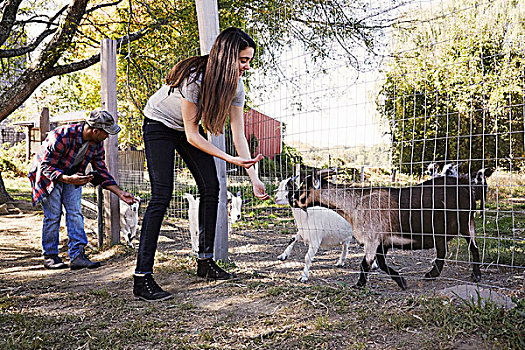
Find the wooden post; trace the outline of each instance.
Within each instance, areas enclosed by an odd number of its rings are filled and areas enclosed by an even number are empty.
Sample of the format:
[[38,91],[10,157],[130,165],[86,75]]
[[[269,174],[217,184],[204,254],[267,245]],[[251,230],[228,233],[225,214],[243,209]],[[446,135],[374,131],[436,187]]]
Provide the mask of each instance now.
[[46,107],[45,106],[42,110],[40,117],[40,126],[39,124],[40,130],[40,142],[44,141],[50,128],[49,111],[50,110]]
[[[103,39],[101,42],[101,108],[112,114],[116,122],[118,122],[117,105],[117,92],[116,53],[117,41],[109,39]],[[106,236],[109,238],[112,245],[116,244],[120,242],[120,218],[119,197],[107,190],[104,193],[104,214],[106,226],[105,228]],[[106,166],[114,178],[118,181],[119,177],[118,166],[118,135],[110,135],[104,142]]]
[[[215,162],[220,186],[219,199],[218,214],[217,218],[214,255],[215,259],[227,261],[228,257],[228,227],[227,196],[226,163],[222,159],[215,158]],[[216,0],[196,0],[201,54],[203,55],[209,53],[214,42],[219,33],[218,9]],[[218,136],[208,134],[208,139],[218,148],[225,151],[225,145],[224,128],[222,134]]]
[[27,131],[26,154],[26,161],[30,161],[31,159],[31,148],[32,136],[32,132],[33,126],[31,125],[27,125]]
[[97,217],[97,229],[98,247],[99,249],[103,247],[104,241],[104,215],[99,215],[104,212],[103,191],[102,186],[98,185],[97,188],[97,213],[99,213]]

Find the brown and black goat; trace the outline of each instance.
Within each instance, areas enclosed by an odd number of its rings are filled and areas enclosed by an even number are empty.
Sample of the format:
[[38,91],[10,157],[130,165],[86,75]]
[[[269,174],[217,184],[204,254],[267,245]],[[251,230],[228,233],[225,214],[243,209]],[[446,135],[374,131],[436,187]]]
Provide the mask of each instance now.
[[324,177],[331,172],[322,170],[305,178],[298,192],[294,194],[297,206],[304,209],[316,205],[326,207],[336,211],[351,224],[355,239],[364,246],[365,256],[361,264],[361,272],[357,286],[362,287],[366,284],[368,272],[375,258],[381,270],[389,274],[394,281],[403,289],[407,288],[406,280],[396,271],[386,264],[385,256],[388,250],[394,247],[406,250],[415,250],[436,248],[437,256],[432,269],[424,276],[429,279],[437,278],[442,270],[447,250],[447,242],[459,235],[465,238],[472,254],[473,279],[478,282],[481,277],[479,262],[479,252],[475,240],[474,214],[476,203],[469,181],[447,176],[435,178],[414,186],[401,188],[379,187],[364,188],[344,186],[329,182]]

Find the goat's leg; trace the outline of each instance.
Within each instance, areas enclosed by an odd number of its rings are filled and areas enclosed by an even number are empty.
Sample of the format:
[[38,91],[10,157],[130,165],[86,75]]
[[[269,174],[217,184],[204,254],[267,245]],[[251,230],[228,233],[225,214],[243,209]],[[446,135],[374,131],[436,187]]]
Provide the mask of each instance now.
[[125,241],[128,246],[133,247],[131,241],[130,242],[130,237],[131,231],[128,224],[125,224],[125,226],[121,227],[121,233],[123,234]]
[[341,255],[337,263],[336,264],[337,267],[343,267],[347,256],[349,246],[349,242],[344,242],[343,245]]
[[370,270],[372,264],[375,258],[376,250],[379,245],[379,243],[370,245],[369,246],[365,245],[365,256],[362,261],[361,266],[361,270],[359,279],[356,285],[357,288],[361,288],[365,286],[367,282],[367,276]]
[[309,269],[312,261],[319,248],[320,244],[320,242],[310,242],[308,250],[305,256],[305,266],[301,275],[299,278],[299,281],[304,282],[308,281],[309,277]]
[[469,235],[463,235],[471,252],[472,256],[472,278],[474,282],[479,282],[481,279],[480,264],[479,251],[475,239],[475,230],[474,221],[472,217],[469,222]]
[[434,279],[438,277],[441,273],[444,265],[444,261],[446,254],[447,248],[447,244],[444,237],[439,237],[436,241],[436,248],[437,256],[433,263],[433,267],[430,271],[425,274],[425,279]]
[[401,289],[406,290],[407,286],[406,280],[395,270],[387,265],[386,262],[385,257],[388,251],[389,247],[384,247],[382,244],[377,248],[376,259],[380,269],[387,273],[398,285]]
[[290,255],[293,248],[297,240],[297,235],[294,235],[290,241],[288,245],[282,254],[281,254],[276,258],[282,261],[286,260],[289,255]]
[[470,238],[471,237],[465,237],[466,240],[471,252],[473,260],[472,263],[472,271],[473,269],[472,276],[471,276],[474,282],[479,282],[481,279],[480,264],[479,251],[477,246],[475,240]]

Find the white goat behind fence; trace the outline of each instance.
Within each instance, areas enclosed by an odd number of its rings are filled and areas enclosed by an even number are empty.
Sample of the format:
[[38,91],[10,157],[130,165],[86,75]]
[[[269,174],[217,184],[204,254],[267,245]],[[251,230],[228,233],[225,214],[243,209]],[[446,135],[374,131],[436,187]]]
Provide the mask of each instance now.
[[199,218],[198,220],[199,205],[200,201],[199,198],[195,198],[189,193],[185,193],[183,197],[187,199],[189,206],[188,212],[189,228],[191,239],[192,252],[195,254],[198,254],[199,246]]
[[136,236],[136,234],[139,218],[139,214],[140,200],[130,205],[121,200],[120,201],[120,231],[123,235],[127,245],[132,248],[134,247],[132,241]]
[[238,196],[233,195],[229,190],[227,193],[228,202],[229,224],[232,224],[241,219],[242,207],[244,203],[243,198],[242,200],[240,192],[236,195]]
[[[183,196],[187,199],[189,205],[188,212],[189,228],[191,239],[192,252],[198,255],[199,247],[199,208],[200,200],[189,193],[185,193]],[[231,231],[231,224],[239,220],[241,216],[243,201],[240,195],[234,196],[231,192],[227,191],[228,205],[228,210],[229,214],[228,219],[228,230]]]
[[[305,210],[292,206],[292,213],[298,230],[285,250],[278,258],[283,261],[287,259],[297,241],[302,241],[308,246],[308,250],[305,256],[305,266],[299,278],[300,281],[305,282],[309,280],[309,270],[313,259],[320,247],[327,247],[342,246],[342,252],[340,257],[336,264],[337,268],[344,266],[348,250],[349,243],[353,238],[352,229],[349,223],[338,214],[332,210],[322,207],[313,207]],[[281,205],[290,205],[289,195],[293,188],[293,179],[289,178],[281,181],[275,195],[275,203]]]

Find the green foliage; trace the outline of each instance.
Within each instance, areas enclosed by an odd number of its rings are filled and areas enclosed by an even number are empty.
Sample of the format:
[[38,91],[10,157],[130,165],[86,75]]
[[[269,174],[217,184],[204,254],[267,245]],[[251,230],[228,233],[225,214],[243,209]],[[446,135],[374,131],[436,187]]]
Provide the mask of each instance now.
[[282,143],[282,149],[280,154],[276,154],[272,159],[268,158],[264,158],[260,163],[260,170],[259,172],[261,176],[272,177],[278,176],[281,179],[283,179],[294,175],[295,169],[296,164],[302,165],[303,161],[302,157],[298,151],[295,148],[284,143]]
[[9,143],[4,143],[6,144],[0,146],[0,172],[4,178],[24,177],[28,174],[29,166],[30,162],[25,160],[25,142],[21,142],[14,146],[12,148]]
[[422,16],[420,12],[407,14],[408,19],[415,15],[422,21],[409,27],[401,25],[396,27],[394,49],[398,53],[387,69],[385,82],[382,87],[379,110],[384,120],[390,122],[394,150],[393,161],[400,166],[402,172],[421,173],[427,162],[438,161],[471,160],[470,169],[499,166],[509,169],[523,168],[525,164],[523,109],[524,88],[523,77],[524,56],[520,43],[524,33],[523,22],[525,10],[519,3],[502,0],[487,2],[480,5],[475,0],[464,0],[446,5],[441,16],[429,12]]
[[50,114],[53,115],[80,110],[85,110],[89,111],[100,107],[100,76],[99,67],[90,67],[87,71],[81,72],[77,72],[66,75],[59,76],[41,89],[39,97],[46,101],[46,105],[50,110]]

